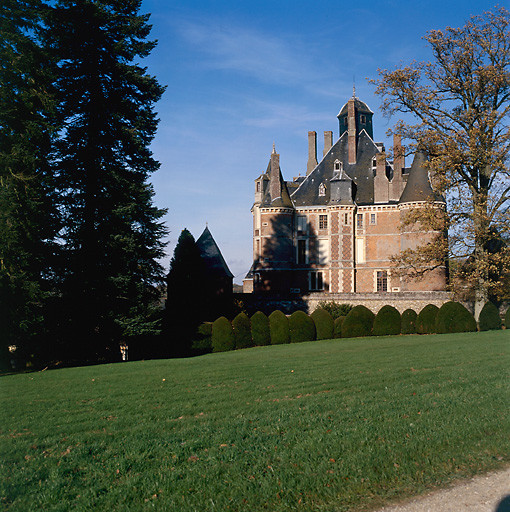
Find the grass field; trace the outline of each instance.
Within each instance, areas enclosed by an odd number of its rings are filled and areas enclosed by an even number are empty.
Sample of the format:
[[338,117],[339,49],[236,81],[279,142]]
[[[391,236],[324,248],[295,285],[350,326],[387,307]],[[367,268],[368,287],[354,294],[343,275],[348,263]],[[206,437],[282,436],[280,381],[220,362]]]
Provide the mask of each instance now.
[[12,375],[0,377],[1,404],[0,431],[0,507],[10,511],[224,511],[324,511],[365,510],[459,478],[506,465],[510,462],[510,426],[509,407],[510,330],[494,332],[338,340],[256,348],[181,360],[145,361]]

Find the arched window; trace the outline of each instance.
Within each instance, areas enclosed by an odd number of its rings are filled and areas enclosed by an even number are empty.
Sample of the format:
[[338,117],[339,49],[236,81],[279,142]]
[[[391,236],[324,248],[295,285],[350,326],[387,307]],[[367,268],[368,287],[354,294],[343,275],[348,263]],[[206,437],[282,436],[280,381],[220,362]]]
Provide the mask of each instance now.
[[337,159],[334,163],[334,169],[335,171],[339,171],[343,169],[343,163],[341,162]]
[[325,183],[321,183],[319,187],[319,196],[325,196],[326,188],[324,184]]

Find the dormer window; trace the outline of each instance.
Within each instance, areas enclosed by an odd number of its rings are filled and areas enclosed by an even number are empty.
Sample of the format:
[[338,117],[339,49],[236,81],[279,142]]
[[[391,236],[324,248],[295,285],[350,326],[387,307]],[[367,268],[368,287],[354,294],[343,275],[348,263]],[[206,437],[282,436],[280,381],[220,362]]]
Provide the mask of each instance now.
[[326,188],[324,184],[325,183],[321,183],[319,187],[319,196],[325,196]]
[[374,170],[377,166],[377,160],[375,156],[372,159],[372,167]]
[[337,158],[334,163],[334,169],[335,171],[339,171],[343,169],[343,164]]
[[360,121],[362,124],[366,124],[366,117],[365,115],[361,115],[360,117]]
[[261,190],[261,185],[260,181],[257,181],[256,184],[256,192],[260,192]]

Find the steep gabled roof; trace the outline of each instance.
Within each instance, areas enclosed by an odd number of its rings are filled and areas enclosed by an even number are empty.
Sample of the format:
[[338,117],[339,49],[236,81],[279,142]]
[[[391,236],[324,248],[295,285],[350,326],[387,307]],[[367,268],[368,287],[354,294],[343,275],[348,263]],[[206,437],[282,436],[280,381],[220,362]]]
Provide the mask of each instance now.
[[[288,189],[280,168],[278,168],[278,173],[279,187],[278,185],[279,194],[275,197],[271,197],[271,191],[272,187],[269,185],[263,198],[261,202],[261,207],[280,207],[293,208],[293,204],[289,194]],[[265,173],[269,175],[271,167],[271,162],[269,162],[268,169]],[[272,177],[269,179],[273,179]]]
[[428,171],[424,165],[427,159],[424,153],[420,151],[417,151],[414,158],[406,185],[403,191],[399,202],[401,203],[422,201],[441,200],[439,196],[435,194],[431,186],[428,175]]
[[218,246],[215,241],[207,226],[206,227],[196,243],[207,266],[208,270],[221,275],[222,274],[230,278],[234,277],[227,265]]
[[[371,204],[374,200],[374,174],[372,168],[372,159],[380,151],[366,131],[362,130],[359,135],[357,142],[357,151],[356,164],[349,164],[348,153],[348,135],[345,131],[312,172],[305,179],[291,197],[296,207],[314,205],[327,205],[330,201],[330,181],[334,175],[334,166],[336,159],[342,163],[344,172],[354,181],[355,198],[356,204]],[[319,188],[322,182],[326,188],[324,197],[319,195]]]

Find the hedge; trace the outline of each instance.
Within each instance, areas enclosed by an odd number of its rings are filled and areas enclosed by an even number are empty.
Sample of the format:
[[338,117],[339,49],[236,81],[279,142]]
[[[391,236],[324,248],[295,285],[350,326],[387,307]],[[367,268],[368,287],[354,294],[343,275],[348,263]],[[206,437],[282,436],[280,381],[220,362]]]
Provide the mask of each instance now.
[[291,343],[295,343],[315,340],[316,333],[314,321],[303,311],[296,311],[290,315],[289,320],[290,339]]
[[342,337],[345,338],[369,336],[372,332],[373,324],[375,316],[369,309],[362,305],[358,305],[351,310],[346,317],[342,325]]
[[272,345],[290,343],[289,321],[283,312],[277,310],[272,312],[269,316],[269,322],[271,342]]
[[478,322],[480,331],[494,330],[498,330],[502,328],[502,323],[498,308],[491,302],[487,302],[482,309],[480,313]]
[[212,348],[213,352],[220,352],[232,350],[235,348],[235,341],[234,334],[231,323],[224,317],[220,317],[213,322],[212,327]]
[[380,309],[375,317],[372,332],[372,334],[376,336],[393,335],[398,335],[401,331],[401,316],[397,309],[389,305],[385,305]]
[[477,327],[476,322],[472,314],[461,304],[457,302],[449,301],[442,305],[437,314],[436,321],[436,333],[448,333],[471,332],[477,331]]
[[196,353],[204,354],[210,352],[212,347],[212,322],[204,322],[198,327],[197,332],[192,343],[192,350]]
[[412,309],[407,309],[402,313],[401,322],[401,334],[414,334],[417,332],[416,327],[417,313]]
[[326,309],[318,308],[310,315],[315,325],[316,333],[316,340],[332,339],[334,336],[334,320],[330,313],[325,310]]
[[429,304],[422,309],[418,315],[416,321],[416,329],[417,333],[422,334],[431,334],[436,333],[436,318],[439,308],[433,304]]
[[233,319],[232,324],[234,334],[235,342],[235,348],[238,349],[247,348],[252,346],[251,327],[250,320],[246,313],[241,312]]
[[349,304],[340,304],[333,301],[322,301],[318,303],[318,308],[326,310],[333,318],[335,320],[341,316],[345,317],[348,313],[352,310],[353,306]]
[[340,316],[334,320],[334,337],[337,338],[341,338],[342,336],[342,325],[345,319],[345,316]]
[[269,320],[267,316],[261,311],[257,311],[251,318],[251,332],[253,344],[257,346],[261,346],[270,345],[271,341],[270,331],[269,326]]

